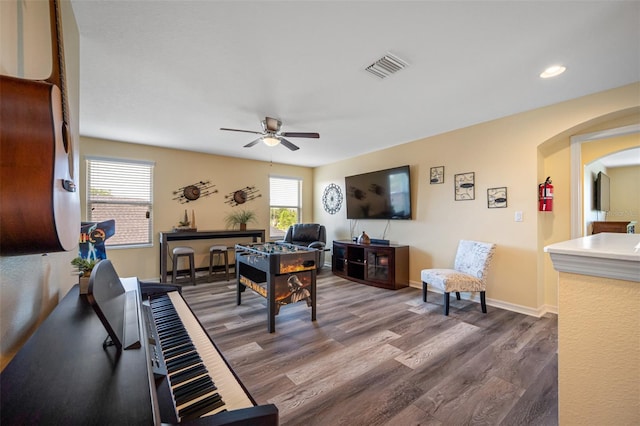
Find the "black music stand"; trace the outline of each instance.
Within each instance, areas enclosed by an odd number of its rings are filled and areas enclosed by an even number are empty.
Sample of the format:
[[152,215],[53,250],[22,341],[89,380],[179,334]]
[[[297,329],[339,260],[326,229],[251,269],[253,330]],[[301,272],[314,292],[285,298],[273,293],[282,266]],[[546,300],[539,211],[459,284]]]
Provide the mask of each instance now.
[[103,348],[114,345],[119,353],[123,349],[136,349],[141,347],[139,328],[139,306],[136,302],[138,295],[136,290],[125,291],[121,281],[110,260],[104,259],[95,266],[90,276],[87,296],[101,322],[109,334],[103,343]]

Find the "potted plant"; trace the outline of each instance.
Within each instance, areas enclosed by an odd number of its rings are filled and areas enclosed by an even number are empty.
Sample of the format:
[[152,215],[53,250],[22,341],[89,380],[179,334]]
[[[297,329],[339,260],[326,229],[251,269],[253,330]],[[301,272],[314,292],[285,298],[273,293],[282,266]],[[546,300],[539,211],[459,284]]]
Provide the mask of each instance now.
[[86,294],[88,290],[89,277],[90,277],[92,270],[95,266],[101,259],[88,260],[80,257],[75,257],[71,262],[72,266],[76,267],[79,278],[80,290],[80,294]]
[[257,221],[257,217],[255,212],[248,210],[240,210],[227,214],[225,221],[227,228],[235,228],[236,225],[239,225],[240,230],[247,230],[247,223]]

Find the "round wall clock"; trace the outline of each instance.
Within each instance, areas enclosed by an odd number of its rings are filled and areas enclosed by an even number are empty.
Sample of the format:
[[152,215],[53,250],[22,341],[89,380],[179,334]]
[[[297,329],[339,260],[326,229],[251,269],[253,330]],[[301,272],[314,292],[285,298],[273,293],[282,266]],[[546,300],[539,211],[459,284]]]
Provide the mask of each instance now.
[[323,206],[326,212],[333,214],[337,213],[340,209],[342,204],[343,198],[342,192],[339,186],[332,183],[327,186],[324,191],[322,198]]

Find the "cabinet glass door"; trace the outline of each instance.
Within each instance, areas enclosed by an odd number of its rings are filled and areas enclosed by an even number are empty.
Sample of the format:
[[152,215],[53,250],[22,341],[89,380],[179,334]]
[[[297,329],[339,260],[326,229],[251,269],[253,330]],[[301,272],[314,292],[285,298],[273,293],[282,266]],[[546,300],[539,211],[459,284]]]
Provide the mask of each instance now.
[[345,250],[346,252],[345,246],[334,244],[333,249],[333,257],[332,255],[334,271],[345,273]]
[[367,250],[367,279],[385,282],[388,282],[390,277],[389,275],[391,258],[389,250]]

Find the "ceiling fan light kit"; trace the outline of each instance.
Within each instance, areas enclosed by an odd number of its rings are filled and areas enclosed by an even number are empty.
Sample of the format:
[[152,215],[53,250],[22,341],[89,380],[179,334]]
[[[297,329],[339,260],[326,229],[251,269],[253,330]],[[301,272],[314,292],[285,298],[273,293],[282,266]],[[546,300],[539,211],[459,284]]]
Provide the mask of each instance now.
[[246,148],[251,147],[262,141],[266,145],[270,147],[276,146],[280,144],[293,151],[298,150],[299,147],[287,140],[285,137],[308,138],[319,138],[319,133],[305,132],[280,132],[282,122],[276,118],[266,117],[261,123],[263,130],[262,132],[238,129],[226,128],[220,128],[220,130],[227,131],[232,131],[250,133],[261,135],[259,138],[243,146]]
[[273,136],[266,136],[262,138],[262,141],[268,146],[272,147],[277,145],[280,143],[280,139],[277,138]]

